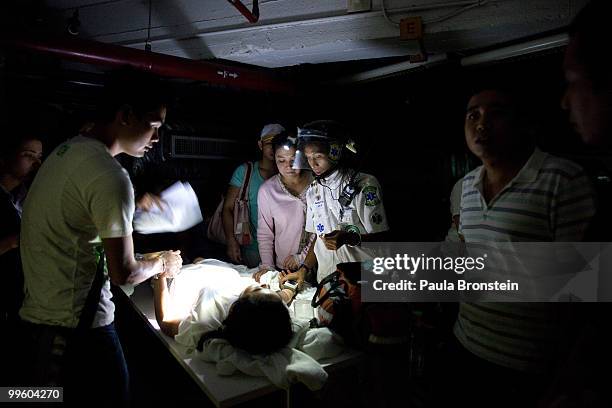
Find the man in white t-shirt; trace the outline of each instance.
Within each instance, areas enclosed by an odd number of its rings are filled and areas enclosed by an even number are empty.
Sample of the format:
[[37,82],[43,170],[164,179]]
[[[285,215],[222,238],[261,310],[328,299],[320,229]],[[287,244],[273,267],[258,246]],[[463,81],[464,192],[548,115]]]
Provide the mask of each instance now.
[[[34,385],[64,385],[66,401],[77,401],[95,396],[96,400],[122,405],[128,400],[128,382],[127,369],[121,346],[114,328],[114,306],[111,301],[110,282],[117,285],[128,283],[136,284],[161,273],[172,274],[179,270],[182,261],[178,252],[170,251],[140,260],[135,259],[132,238],[132,220],[134,212],[134,193],[128,174],[113,157],[121,153],[141,158],[159,139],[158,130],[163,124],[166,114],[166,105],[155,80],[142,73],[123,71],[114,75],[105,88],[104,98],[98,109],[99,118],[87,135],[80,135],[63,143],[52,152],[33,182],[24,207],[21,236],[21,251],[25,281],[25,299],[19,314],[24,321],[25,344],[37,351],[26,369],[36,376],[27,379]],[[98,267],[103,248],[106,258],[106,268]]]
[[384,241],[384,233],[389,229],[383,204],[380,184],[374,176],[359,172],[344,165],[344,155],[355,149],[354,144],[349,141],[346,129],[339,123],[332,121],[316,121],[303,126],[298,133],[298,149],[294,163],[294,167],[313,170],[315,179],[306,193],[307,203],[305,231],[318,235],[303,263],[296,273],[287,274],[283,280],[292,279],[303,280],[307,271],[317,266],[317,282],[336,270],[337,263],[362,261],[373,257],[359,245],[363,241],[377,242]]

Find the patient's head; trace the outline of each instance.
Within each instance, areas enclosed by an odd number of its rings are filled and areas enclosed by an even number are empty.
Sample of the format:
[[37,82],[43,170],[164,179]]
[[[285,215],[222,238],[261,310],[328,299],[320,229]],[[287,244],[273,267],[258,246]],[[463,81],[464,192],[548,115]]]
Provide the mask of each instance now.
[[286,346],[293,335],[290,316],[287,308],[278,294],[271,290],[263,288],[256,284],[245,289],[240,296],[232,305],[223,327],[216,335],[209,336],[204,335],[199,345],[199,349],[207,339],[217,337],[224,338],[235,347],[242,349],[252,354],[266,354],[274,352]]

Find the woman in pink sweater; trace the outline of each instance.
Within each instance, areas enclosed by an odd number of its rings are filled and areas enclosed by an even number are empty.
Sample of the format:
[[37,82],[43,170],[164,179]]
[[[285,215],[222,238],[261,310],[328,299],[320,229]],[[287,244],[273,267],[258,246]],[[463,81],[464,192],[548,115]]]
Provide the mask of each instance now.
[[311,173],[293,169],[292,165],[295,157],[295,138],[285,136],[281,136],[274,141],[275,160],[279,173],[262,184],[258,193],[258,225],[257,234],[261,259],[260,272],[277,269],[282,270],[297,270],[304,258],[311,240],[310,234],[305,231],[306,198],[305,193],[313,179]]

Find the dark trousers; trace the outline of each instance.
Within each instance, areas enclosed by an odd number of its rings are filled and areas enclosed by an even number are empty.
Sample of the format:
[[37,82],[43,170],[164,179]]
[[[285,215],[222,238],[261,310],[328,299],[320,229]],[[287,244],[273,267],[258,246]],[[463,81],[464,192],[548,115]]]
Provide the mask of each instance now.
[[539,400],[546,392],[552,379],[550,374],[533,374],[522,372],[494,364],[479,357],[467,350],[454,337],[436,357],[436,366],[434,382],[434,394],[435,406],[441,407],[458,406],[467,406],[471,408],[486,407],[494,407],[523,408],[536,407]]
[[21,330],[23,354],[27,358],[21,373],[24,385],[39,386],[64,386],[64,401],[76,406],[96,401],[96,405],[113,406],[127,406],[129,402],[129,375],[121,344],[113,324],[88,330],[78,336],[74,336],[74,330],[53,326],[24,323]]

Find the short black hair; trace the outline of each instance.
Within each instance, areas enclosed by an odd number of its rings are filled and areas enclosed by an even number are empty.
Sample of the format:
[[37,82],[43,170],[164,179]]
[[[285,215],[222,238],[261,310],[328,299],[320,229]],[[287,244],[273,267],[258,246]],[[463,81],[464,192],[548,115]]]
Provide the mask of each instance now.
[[579,45],[576,49],[576,58],[584,67],[591,80],[596,83],[612,83],[612,58],[607,50],[610,48],[610,36],[608,31],[609,25],[609,19],[612,14],[612,3],[608,0],[592,0],[578,13],[569,28],[569,33],[571,38],[577,40]]
[[468,97],[465,104],[474,96],[483,92],[489,91],[496,92],[504,96],[509,102],[512,109],[518,120],[525,123],[529,123],[533,121],[533,111],[534,109],[529,100],[528,96],[530,91],[528,90],[512,87],[506,84],[491,82],[482,82],[472,86]]
[[482,82],[472,87],[470,94],[466,101],[466,105],[472,97],[483,92],[488,91],[496,92],[504,96],[509,102],[509,108],[512,109],[513,117],[513,123],[525,132],[525,135],[534,139],[538,125],[538,121],[535,115],[536,109],[535,105],[537,98],[529,97],[533,91],[516,86],[512,87],[507,84],[491,82]]
[[136,70],[129,67],[125,67],[108,73],[105,82],[103,91],[97,106],[97,111],[94,119],[104,123],[111,123],[117,113],[126,106],[132,110],[134,114],[140,117],[147,113],[155,111],[162,107],[167,107],[171,102],[169,87],[164,81],[150,73]]
[[227,340],[231,345],[252,354],[269,354],[277,351],[288,345],[293,335],[290,313],[279,297],[277,298],[266,296],[253,295],[247,296],[241,295],[232,305],[222,327],[215,331],[204,333],[198,341],[197,350],[202,351],[205,343],[209,340],[218,338]]

